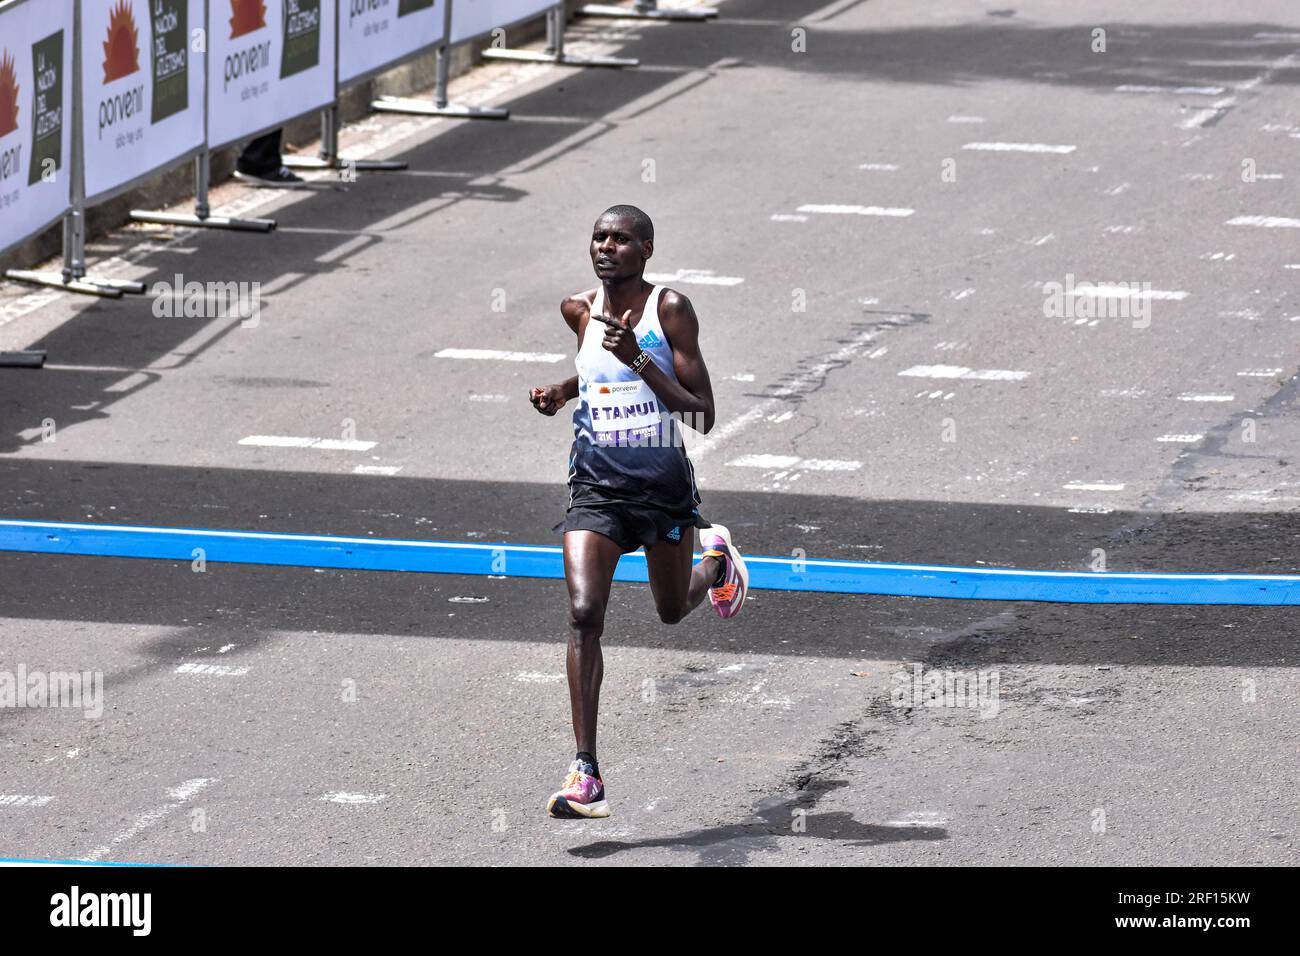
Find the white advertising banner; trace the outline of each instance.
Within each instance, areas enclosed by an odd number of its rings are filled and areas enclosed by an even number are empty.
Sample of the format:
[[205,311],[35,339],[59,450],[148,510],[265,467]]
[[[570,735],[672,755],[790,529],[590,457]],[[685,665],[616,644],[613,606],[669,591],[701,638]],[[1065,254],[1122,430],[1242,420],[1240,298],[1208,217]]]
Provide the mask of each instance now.
[[204,142],[203,108],[204,60],[202,39],[204,0],[82,0],[82,119],[86,199],[88,204],[196,152]]
[[209,0],[209,88],[208,143],[213,149],[241,140],[333,102],[334,95],[336,0]]
[[450,43],[455,44],[490,32],[493,28],[503,26],[541,15],[546,10],[556,6],[559,0],[453,0],[451,34]]
[[441,42],[443,38],[445,13],[443,0],[339,0],[339,79],[340,85],[365,77]]
[[73,0],[30,0],[13,6],[0,6],[0,254],[46,228],[66,212],[70,203],[70,178],[69,174],[72,95],[73,27]]

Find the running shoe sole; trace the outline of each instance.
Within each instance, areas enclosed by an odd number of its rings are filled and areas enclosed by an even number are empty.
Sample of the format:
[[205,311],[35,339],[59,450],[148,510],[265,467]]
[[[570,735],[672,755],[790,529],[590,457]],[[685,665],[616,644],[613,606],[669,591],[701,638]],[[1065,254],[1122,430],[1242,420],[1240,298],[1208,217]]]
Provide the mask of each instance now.
[[[703,533],[711,538],[715,534],[722,539],[726,546],[728,559],[734,568],[741,584],[742,599],[737,606],[735,613],[730,616],[734,617],[738,614],[744,603],[744,598],[748,590],[748,572],[744,560],[732,543],[729,529],[722,525],[714,524]],[[709,550],[707,545],[704,550]]]
[[548,815],[555,818],[575,819],[590,818],[605,818],[611,816],[607,800],[601,800],[587,805],[571,802],[563,798],[553,797],[548,804]]

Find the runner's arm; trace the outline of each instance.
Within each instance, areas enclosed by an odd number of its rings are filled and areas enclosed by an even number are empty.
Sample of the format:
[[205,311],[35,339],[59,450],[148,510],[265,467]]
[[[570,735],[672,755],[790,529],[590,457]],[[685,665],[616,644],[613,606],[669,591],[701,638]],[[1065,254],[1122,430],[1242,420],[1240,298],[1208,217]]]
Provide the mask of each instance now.
[[672,350],[676,382],[663,372],[652,362],[643,369],[641,376],[670,411],[684,415],[684,422],[701,433],[707,433],[712,429],[715,419],[714,399],[709,374],[698,344],[698,319],[688,298],[669,289],[663,296],[660,320]]

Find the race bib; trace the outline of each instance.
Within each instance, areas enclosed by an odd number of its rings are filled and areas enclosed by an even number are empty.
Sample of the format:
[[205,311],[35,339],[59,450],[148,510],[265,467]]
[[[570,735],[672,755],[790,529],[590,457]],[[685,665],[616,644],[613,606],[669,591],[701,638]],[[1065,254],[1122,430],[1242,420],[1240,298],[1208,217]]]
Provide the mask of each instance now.
[[654,444],[661,436],[662,420],[658,403],[653,391],[645,381],[639,379],[632,381],[606,382],[589,382],[587,396],[593,435],[597,444],[605,445]]

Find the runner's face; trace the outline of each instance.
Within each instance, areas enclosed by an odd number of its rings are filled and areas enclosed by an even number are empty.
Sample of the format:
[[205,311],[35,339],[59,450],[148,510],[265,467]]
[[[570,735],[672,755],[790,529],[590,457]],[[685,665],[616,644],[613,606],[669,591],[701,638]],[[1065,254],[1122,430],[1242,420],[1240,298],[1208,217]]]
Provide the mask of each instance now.
[[594,225],[591,243],[590,252],[596,275],[603,281],[612,281],[641,274],[645,262],[652,254],[652,241],[641,241],[636,234],[632,223],[629,219],[616,216],[604,216]]

